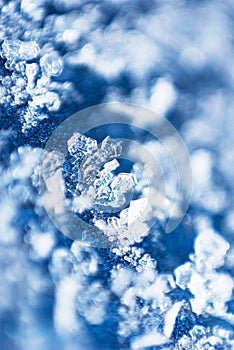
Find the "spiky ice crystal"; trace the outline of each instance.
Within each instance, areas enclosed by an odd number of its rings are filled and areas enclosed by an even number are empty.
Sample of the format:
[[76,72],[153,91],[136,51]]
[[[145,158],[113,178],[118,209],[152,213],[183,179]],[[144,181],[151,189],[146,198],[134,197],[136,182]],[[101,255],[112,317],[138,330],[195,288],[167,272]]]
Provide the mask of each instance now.
[[[68,150],[73,159],[73,171],[78,173],[73,200],[73,207],[75,211],[81,213],[85,210],[90,210],[93,215],[93,219],[92,224],[96,226],[106,234],[111,242],[118,240],[119,244],[131,244],[136,240],[140,240],[146,233],[142,229],[141,224],[144,228],[148,225],[144,222],[148,219],[142,214],[147,204],[147,200],[145,197],[132,200],[132,198],[137,181],[136,177],[133,172],[127,173],[121,172],[117,174],[114,173],[120,165],[116,157],[121,155],[122,149],[121,142],[107,136],[98,146],[96,140],[76,132],[68,141]],[[105,219],[104,213],[109,213],[109,217]],[[113,215],[118,212],[118,215]]]

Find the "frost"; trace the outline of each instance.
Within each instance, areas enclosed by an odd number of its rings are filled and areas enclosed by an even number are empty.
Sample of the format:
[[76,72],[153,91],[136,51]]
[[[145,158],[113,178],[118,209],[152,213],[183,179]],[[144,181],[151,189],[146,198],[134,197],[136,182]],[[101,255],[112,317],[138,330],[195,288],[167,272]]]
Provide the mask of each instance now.
[[61,101],[58,92],[52,91],[50,78],[60,74],[62,70],[62,60],[54,50],[50,54],[46,54],[41,57],[40,62],[41,67],[36,63],[28,63],[28,61],[34,60],[39,56],[40,52],[39,46],[36,41],[29,41],[25,42],[18,40],[5,40],[2,45],[1,52],[1,56],[6,59],[5,67],[9,70],[14,72],[10,75],[6,75],[1,81],[0,90],[0,103],[7,103],[13,106],[23,105],[27,104],[26,108],[22,110],[21,114],[22,118],[22,131],[25,132],[32,127],[34,127],[43,119],[47,117],[40,110],[44,108],[51,112],[59,111],[61,105]]
[[36,63],[32,63],[30,64],[26,64],[26,73],[28,84],[28,90],[31,91],[35,88],[36,81],[36,77],[39,71],[39,67],[38,66]]
[[112,290],[116,295],[121,296],[123,293],[129,286],[132,280],[132,274],[130,269],[122,268],[119,269],[114,271],[113,270],[112,279]]
[[18,54],[20,59],[23,60],[31,60],[37,57],[39,53],[40,50],[38,44],[35,42],[27,42],[25,43],[21,43],[19,47],[19,51]]
[[78,133],[75,133],[68,141],[68,149],[69,153],[77,158],[81,158],[82,159],[86,154],[91,155],[97,148],[97,141],[90,138],[85,137],[85,136]]
[[31,60],[37,57],[40,51],[38,44],[34,41],[30,42],[26,42],[10,40],[5,40],[2,45],[2,55],[4,58],[5,56],[8,61],[8,65],[12,66],[13,68],[13,64],[17,62],[19,60]]
[[78,242],[74,241],[71,247],[71,251],[77,261],[74,264],[74,269],[76,270],[81,269],[82,271],[85,275],[95,275],[98,271],[98,256],[94,253],[91,254],[89,248],[82,247]]
[[200,339],[206,335],[206,332],[205,327],[196,325],[197,326],[192,327],[194,328],[189,332],[193,340],[196,341]]
[[164,332],[165,336],[169,339],[174,329],[175,322],[179,312],[182,305],[182,303],[180,302],[176,303],[175,303],[167,313],[165,317]]
[[62,71],[63,65],[62,61],[58,54],[56,52],[52,52],[48,54],[45,54],[40,60],[40,64],[43,74],[45,74],[47,77],[56,76],[60,75]]
[[41,234],[42,233],[38,234],[34,234],[31,236],[30,243],[31,243],[34,250],[37,254],[38,256],[42,258],[46,258],[50,255],[51,251],[55,244],[55,241],[53,236],[49,233]]
[[[14,132],[0,133],[0,328],[0,344],[5,349],[34,349],[76,349],[89,350],[123,348],[139,349],[154,348],[174,350],[234,350],[233,329],[233,250],[232,237],[234,217],[232,208],[233,200],[233,80],[232,1],[178,2],[137,1],[133,4],[128,1],[23,0],[0,1],[0,89],[1,129],[12,128]],[[151,163],[142,167],[134,166],[130,173],[121,173],[118,160],[122,151],[121,142],[108,137],[98,146],[96,140],[78,135],[71,142],[68,149],[71,166],[70,207],[83,221],[89,213],[91,224],[102,228],[113,245],[110,250],[86,247],[63,236],[48,219],[38,194],[39,182],[38,170],[42,150],[28,147],[43,143],[54,127],[76,110],[110,100],[124,101],[153,108],[167,117],[178,127],[190,151],[194,174],[192,208],[174,236],[166,236],[159,224],[148,233],[148,221],[152,216],[165,220],[177,194],[176,169],[171,166],[159,143],[150,140],[144,145],[159,158],[159,163],[166,171],[166,206],[160,210],[160,183],[154,181],[154,176],[144,177],[142,172],[152,173]],[[45,169],[51,176],[61,165],[60,159],[52,152],[49,159],[53,164]],[[147,120],[136,114],[129,123],[136,121],[154,128],[155,120],[153,116]],[[148,186],[153,190],[152,208],[147,206]],[[58,177],[52,176],[48,188],[53,190]],[[61,210],[59,201],[55,198],[55,207]]]
[[[195,254],[194,258],[197,266],[202,266],[202,264],[205,264],[207,270],[217,268],[223,265],[225,256],[230,247],[230,245],[226,240],[216,233],[211,230],[204,230],[204,232],[201,232],[198,236],[195,243]],[[203,244],[204,239],[206,241],[206,245]]]
[[[119,163],[116,158],[121,155],[121,142],[107,137],[106,137],[99,146],[95,140],[75,132],[72,137],[67,141],[69,154],[74,157],[73,164],[74,169],[78,174],[76,188],[80,193],[74,192],[72,205],[75,212],[81,213],[86,209],[90,210],[94,213],[93,224],[104,232],[110,242],[118,241],[122,244],[132,243],[141,239],[142,236],[147,234],[148,227],[146,222],[150,217],[150,208],[147,208],[147,202],[146,198],[141,198],[136,200],[132,200],[132,196],[137,182],[135,174],[131,173],[121,173],[117,174],[113,173],[119,168]],[[113,213],[120,211],[119,216],[111,216],[106,220],[96,216],[95,210],[103,212]]]
[[103,323],[107,316],[106,311],[106,307],[108,303],[108,294],[100,283],[96,282],[88,286],[84,289],[82,294],[78,294],[77,299],[77,307],[81,315],[83,315],[89,323],[93,325],[97,325]]
[[131,348],[132,349],[134,350],[143,349],[147,347],[149,347],[161,345],[165,344],[167,342],[167,338],[160,334],[155,333],[157,334],[151,333],[153,334],[148,334],[141,337],[132,343]]
[[224,264],[224,257],[229,248],[229,244],[221,236],[209,229],[203,229],[197,237],[195,244],[195,253],[191,257],[192,261],[178,267],[175,271],[176,283],[183,289],[188,288],[194,297],[191,301],[192,308],[195,313],[200,314],[204,312],[221,317],[229,320],[230,318],[227,312],[227,307],[226,303],[231,299],[234,282],[232,278],[228,274],[217,272],[215,270]]
[[22,126],[22,131],[25,132],[32,127],[36,126],[38,123],[40,121],[44,119],[48,118],[48,116],[44,114],[39,114],[38,111],[37,113],[33,107],[28,107],[23,115],[23,118],[24,122]]
[[76,331],[79,327],[79,323],[76,316],[76,312],[75,305],[76,297],[79,287],[75,278],[71,276],[63,279],[59,284],[56,291],[56,301],[54,315],[55,321],[55,325],[57,329],[60,333],[72,332]]
[[45,0],[37,0],[32,3],[30,0],[22,0],[21,5],[21,9],[23,13],[27,15],[30,19],[32,19],[35,21],[40,21],[44,18],[45,14],[45,8],[43,8],[44,3],[45,5]]
[[35,109],[39,108],[38,107],[42,108],[45,107],[50,111],[56,111],[59,109],[60,105],[60,100],[58,94],[54,92],[46,92],[45,94],[41,95],[34,95],[32,101],[29,102],[29,106]]

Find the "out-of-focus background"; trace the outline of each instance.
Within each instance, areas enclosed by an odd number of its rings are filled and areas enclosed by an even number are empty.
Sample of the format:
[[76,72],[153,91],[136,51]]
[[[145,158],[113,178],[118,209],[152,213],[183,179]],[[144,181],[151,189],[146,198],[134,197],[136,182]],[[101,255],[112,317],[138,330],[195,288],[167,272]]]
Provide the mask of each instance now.
[[[70,1],[60,0],[0,0],[0,205],[0,348],[4,350],[46,349],[85,350],[142,349],[234,349],[233,285],[234,263],[233,233],[234,227],[233,186],[234,170],[233,96],[234,88],[234,4],[232,0],[177,1],[137,0]],[[47,140],[59,124],[74,113],[88,107],[107,102],[126,102],[148,108],[166,118],[179,132],[189,150],[193,172],[193,194],[188,212],[180,225],[170,234],[166,234],[160,225],[154,227],[147,237],[125,249],[88,248],[63,236],[48,218],[38,195],[38,164]],[[143,120],[142,127],[153,125],[153,120]]]

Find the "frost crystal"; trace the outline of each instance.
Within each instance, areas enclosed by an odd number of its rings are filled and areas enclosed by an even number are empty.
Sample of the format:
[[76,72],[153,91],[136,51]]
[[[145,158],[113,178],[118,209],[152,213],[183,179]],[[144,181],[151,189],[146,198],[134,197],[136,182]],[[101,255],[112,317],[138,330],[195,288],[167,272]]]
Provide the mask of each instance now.
[[[120,173],[116,175],[113,173],[119,168],[119,163],[115,157],[121,155],[121,143],[108,137],[105,138],[99,146],[95,140],[75,132],[74,135],[67,141],[69,154],[74,157],[73,167],[78,174],[78,179],[76,185],[76,189],[80,192],[80,196],[75,195],[73,199],[73,210],[78,213],[82,212],[86,209],[92,209],[93,215],[93,224],[103,231],[111,242],[118,240],[124,244],[128,243],[132,243],[136,240],[140,240],[142,235],[146,234],[147,230],[147,224],[145,223],[149,217],[145,212],[147,200],[143,198],[135,200],[131,200],[136,183],[136,176],[132,173]],[[119,216],[111,216],[106,220],[96,217],[95,210],[103,212],[113,213],[119,211]],[[123,207],[129,205],[129,209]]]
[[35,41],[30,42],[26,42],[10,40],[5,40],[2,45],[2,56],[6,58],[7,62],[6,67],[12,69],[14,69],[16,65],[17,61],[24,61],[31,60],[37,57],[39,53],[40,50],[38,45]]
[[[233,0],[179,1],[110,0],[96,1],[80,0],[0,0],[0,182],[0,347],[4,349],[58,349],[107,350],[114,349],[207,350],[234,350],[234,333],[233,292],[234,260],[233,237],[234,223],[233,196],[234,191],[233,88],[234,65],[233,32]],[[110,249],[87,247],[62,235],[48,218],[38,192],[40,180],[40,162],[43,152],[36,145],[43,145],[56,126],[76,111],[85,107],[111,101],[123,101],[146,106],[165,115],[180,131],[190,152],[193,169],[193,193],[191,209],[176,231],[170,235],[165,234],[160,224],[166,220],[177,194],[176,167],[172,167],[159,142],[146,138],[143,146],[157,157],[159,166],[165,169],[166,194],[165,207],[161,210],[161,182],[155,181],[151,164],[134,164],[132,171],[123,174],[121,157],[122,147],[121,142],[108,137],[98,145],[96,140],[77,134],[69,142],[66,160],[54,151],[49,154],[45,172],[52,179],[45,190],[47,196],[57,185],[57,170],[64,170],[66,201],[75,216],[90,224],[91,230],[98,226],[110,241]],[[147,119],[137,113],[129,119],[129,125],[138,122],[154,130],[160,128],[153,115]],[[151,217],[161,218],[148,232]],[[55,209],[62,213],[61,200],[54,200]],[[137,159],[138,148],[130,147],[129,152]],[[147,206],[148,193],[152,196],[151,207]],[[110,134],[116,128],[110,126]]]
[[5,76],[1,81],[0,88],[0,103],[7,103],[13,106],[26,105],[27,103],[27,107],[21,111],[22,120],[23,122],[22,131],[25,132],[32,127],[36,126],[44,117],[40,110],[44,108],[51,112],[58,111],[61,105],[61,101],[57,92],[51,90],[51,77],[59,75],[62,71],[62,61],[58,54],[54,51],[51,52],[42,56],[40,60],[40,66],[36,63],[30,63],[29,61],[35,60],[40,54],[40,48],[36,41],[4,40],[1,49],[0,53],[3,59],[6,59],[5,67],[9,71],[13,71],[13,73]]
[[[176,282],[178,286],[183,289],[188,288],[194,296],[194,297],[191,301],[193,311],[198,314],[205,312],[228,319],[232,316],[227,314],[227,308],[226,304],[231,298],[234,285],[233,279],[228,275],[224,273],[216,272],[216,269],[224,264],[223,257],[229,248],[229,244],[218,234],[210,230],[206,229],[199,234],[195,243],[195,253],[191,257],[192,263],[188,262],[180,266],[175,270]],[[203,245],[204,239],[208,244]]]
[[45,74],[47,77],[56,76],[60,75],[62,71],[62,61],[58,54],[55,52],[51,52],[53,53],[45,54],[40,60],[40,64],[43,74]]
[[97,142],[94,140],[90,138],[85,137],[85,136],[78,133],[75,133],[68,141],[68,149],[69,153],[77,158],[83,158],[86,154],[89,155],[96,151],[97,147]]

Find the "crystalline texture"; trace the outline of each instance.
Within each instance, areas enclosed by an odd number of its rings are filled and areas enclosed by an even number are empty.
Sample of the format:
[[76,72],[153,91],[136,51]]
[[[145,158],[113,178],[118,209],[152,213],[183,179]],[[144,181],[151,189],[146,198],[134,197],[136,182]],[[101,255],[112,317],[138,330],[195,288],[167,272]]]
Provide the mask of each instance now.
[[103,151],[106,157],[118,157],[121,153],[122,152],[121,141],[116,140],[112,139],[108,136],[102,141],[101,148],[102,152]]
[[[68,140],[68,151],[75,159],[73,162],[73,171],[77,172],[76,192],[73,193],[73,210],[77,213],[81,213],[86,209],[91,211],[94,216],[92,220],[94,225],[104,232],[110,241],[121,241],[121,244],[131,244],[135,241],[139,241],[148,231],[147,221],[149,217],[150,208],[146,206],[147,202],[147,198],[141,198],[133,201],[132,196],[137,182],[134,173],[120,173],[116,175],[114,172],[119,166],[116,156],[121,155],[122,146],[120,141],[107,137],[102,141],[101,145],[97,145],[96,141],[79,133],[74,133],[72,137]],[[95,214],[96,209],[100,213],[112,213],[112,215],[104,220]],[[113,212],[119,212],[119,217],[113,216]],[[104,169],[100,170],[101,166]]]
[[136,183],[136,179],[134,175],[133,174],[119,173],[112,182],[110,186],[113,191],[120,192],[126,192],[130,190],[134,187]]
[[104,165],[104,169],[98,174],[98,179],[96,179],[94,183],[95,191],[97,192],[97,196],[102,200],[102,199],[106,200],[109,198],[110,192],[110,188],[109,186],[112,181],[114,177],[113,171],[120,165],[116,159],[109,162]]
[[34,41],[28,42],[24,42],[17,40],[5,40],[2,45],[2,54],[9,60],[30,60],[36,58],[38,55],[40,50],[38,44]]
[[40,59],[40,64],[43,74],[45,74],[47,77],[56,76],[60,75],[62,71],[63,66],[62,61],[58,54],[55,52],[50,52],[52,53],[46,54]]
[[41,108],[45,107],[50,111],[56,111],[59,109],[60,105],[60,100],[58,94],[54,92],[50,91],[49,91],[42,95],[34,95],[32,99],[29,103],[30,106],[35,108],[35,109],[39,107]]
[[81,134],[77,132],[78,133],[73,134],[73,135],[68,141],[68,150],[70,154],[78,158],[80,156],[84,156],[91,155],[97,148],[97,144],[96,140],[94,140]]
[[28,88],[31,92],[35,86],[35,83],[36,77],[39,71],[39,68],[37,64],[36,63],[26,64],[26,74],[28,82]]

